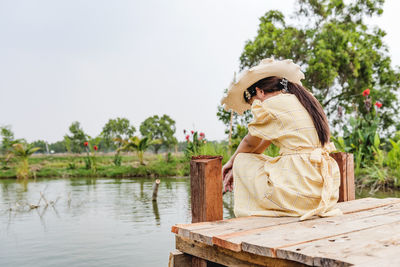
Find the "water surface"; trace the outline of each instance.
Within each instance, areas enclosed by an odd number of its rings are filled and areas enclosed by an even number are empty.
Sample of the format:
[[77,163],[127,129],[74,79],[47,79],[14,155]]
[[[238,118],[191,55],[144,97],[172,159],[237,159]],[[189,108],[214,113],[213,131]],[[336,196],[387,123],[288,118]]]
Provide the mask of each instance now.
[[[157,202],[153,203],[151,199],[152,193],[153,179],[42,179],[24,184],[11,180],[0,180],[0,266],[157,266],[167,266],[169,254],[174,248],[174,236],[170,230],[172,225],[179,223],[189,223],[191,219],[190,210],[190,202],[189,179],[161,179]],[[45,201],[41,199],[39,208],[30,210],[26,204],[36,204],[40,198],[41,191],[48,202],[57,201],[54,206],[44,207]],[[224,208],[224,218],[230,218],[231,210]]]

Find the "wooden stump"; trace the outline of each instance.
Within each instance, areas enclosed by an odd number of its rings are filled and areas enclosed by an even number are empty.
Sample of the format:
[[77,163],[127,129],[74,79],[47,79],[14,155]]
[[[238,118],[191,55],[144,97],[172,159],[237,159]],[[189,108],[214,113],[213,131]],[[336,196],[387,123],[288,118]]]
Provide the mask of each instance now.
[[353,154],[341,152],[329,154],[335,159],[339,166],[341,179],[340,178],[339,198],[338,202],[343,202],[353,200],[355,199],[355,191],[354,168],[354,161]]
[[223,219],[222,183],[222,156],[200,156],[198,157],[193,157],[190,163],[191,171],[190,169],[191,181],[191,199],[192,223],[199,222],[214,221]]

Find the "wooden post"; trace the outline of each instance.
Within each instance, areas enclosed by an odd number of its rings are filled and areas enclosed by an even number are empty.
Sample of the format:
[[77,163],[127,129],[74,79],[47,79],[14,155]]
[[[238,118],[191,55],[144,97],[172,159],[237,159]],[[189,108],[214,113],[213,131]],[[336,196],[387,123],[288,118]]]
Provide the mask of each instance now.
[[[191,199],[192,223],[210,221],[223,220],[222,182],[222,156],[199,156],[197,157],[192,157],[190,164],[191,188]],[[192,257],[192,267],[207,267],[207,261],[196,257]]]
[[191,199],[192,223],[210,221],[223,220],[222,184],[222,156],[199,156],[197,157],[192,157],[190,164],[191,186]]
[[354,161],[353,154],[340,152],[330,154],[337,162],[340,170],[340,174],[341,178],[340,179],[339,198],[338,202],[343,202],[353,200],[355,199],[355,192],[354,169]]
[[155,183],[153,185],[153,190],[152,201],[157,201],[158,188],[160,183],[160,180],[158,179],[156,179]]
[[177,250],[176,250],[172,252],[171,251],[169,258],[169,262],[168,267],[187,267],[191,265],[191,256],[187,254],[185,254]]

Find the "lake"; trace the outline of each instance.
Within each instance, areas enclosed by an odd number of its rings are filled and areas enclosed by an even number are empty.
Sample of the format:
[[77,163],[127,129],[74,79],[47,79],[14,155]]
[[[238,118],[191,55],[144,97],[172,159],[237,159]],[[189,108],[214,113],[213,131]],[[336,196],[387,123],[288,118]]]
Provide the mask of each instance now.
[[[190,206],[190,186],[189,179],[163,178],[160,183],[157,202],[151,202],[153,179],[81,179],[40,179],[26,183],[0,179],[0,266],[157,266],[167,266],[169,254],[175,247],[174,236],[170,230],[172,225],[179,223],[191,223]],[[231,208],[231,195],[225,195],[224,218],[233,216]],[[37,204],[41,196],[41,192],[49,204],[52,200],[54,205],[50,204],[45,209],[45,201],[41,199],[39,208],[30,210],[28,204]]]
[[[172,225],[179,223],[190,223],[190,186],[189,179],[161,178],[157,202],[153,203],[151,199],[154,179],[100,179],[80,178],[78,179],[39,179],[27,182],[18,182],[14,180],[0,180],[0,266],[116,266],[167,266],[169,254],[174,248],[174,236],[170,230]],[[233,217],[232,207],[233,201],[231,193],[224,195],[224,219]],[[377,197],[400,196],[398,191],[386,193],[378,193]],[[30,204],[37,205],[40,198],[39,208],[29,209]],[[362,191],[359,196],[368,196],[368,191]],[[45,207],[46,200],[49,205]],[[45,199],[41,198],[41,192]]]

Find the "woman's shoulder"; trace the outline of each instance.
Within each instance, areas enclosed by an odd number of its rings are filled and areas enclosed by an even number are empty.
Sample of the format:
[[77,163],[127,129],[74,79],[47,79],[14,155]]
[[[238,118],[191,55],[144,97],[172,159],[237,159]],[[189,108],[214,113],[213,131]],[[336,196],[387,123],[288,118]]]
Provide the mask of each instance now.
[[275,111],[280,111],[288,108],[292,108],[298,106],[300,103],[295,95],[286,93],[281,93],[283,94],[278,94],[269,98],[268,98],[263,101],[262,102],[258,100],[254,101],[254,102],[252,106],[252,110],[258,110],[262,109],[265,112],[275,113]]

